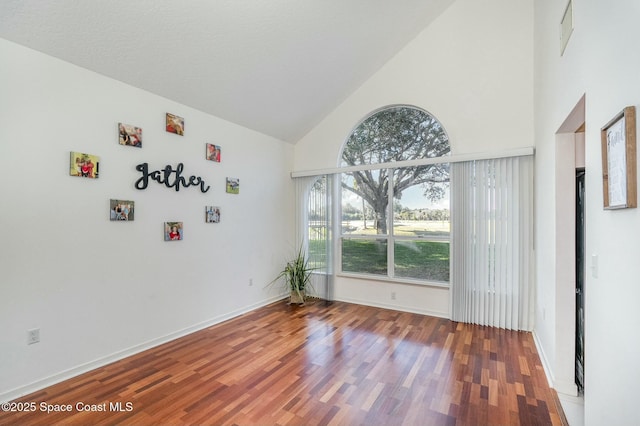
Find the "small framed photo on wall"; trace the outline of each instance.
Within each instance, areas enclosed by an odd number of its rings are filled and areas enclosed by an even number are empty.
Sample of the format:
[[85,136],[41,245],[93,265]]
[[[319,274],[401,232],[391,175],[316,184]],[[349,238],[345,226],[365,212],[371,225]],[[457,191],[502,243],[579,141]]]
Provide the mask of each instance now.
[[70,167],[69,172],[71,176],[83,177],[93,179],[97,179],[99,175],[99,166],[100,160],[99,156],[77,152],[70,152]]
[[166,113],[166,132],[172,133],[180,135],[184,135],[184,118],[178,116],[170,113]]
[[220,221],[220,207],[214,206],[206,206],[205,209],[205,219],[206,223],[219,223]]
[[119,145],[131,146],[141,148],[142,146],[142,129],[138,127],[133,126],[126,124],[120,123],[118,124],[119,132]]
[[221,147],[217,145],[206,143],[206,159],[212,161],[216,162],[220,162],[221,160]]
[[179,241],[183,239],[183,222],[164,222],[164,241]]
[[134,216],[135,205],[134,201],[128,200],[122,200],[110,199],[110,221],[134,221]]
[[240,186],[239,180],[240,179],[236,178],[227,177],[226,180],[226,192],[232,194],[239,194]]

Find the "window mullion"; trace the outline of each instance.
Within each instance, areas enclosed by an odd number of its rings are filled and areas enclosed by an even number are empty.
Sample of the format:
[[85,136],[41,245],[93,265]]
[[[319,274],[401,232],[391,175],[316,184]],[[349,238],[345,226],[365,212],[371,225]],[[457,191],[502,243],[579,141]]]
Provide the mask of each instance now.
[[393,218],[394,210],[394,193],[393,189],[394,185],[394,175],[395,169],[388,169],[388,183],[389,181],[388,196],[389,202],[387,205],[387,227],[388,231],[387,250],[387,273],[390,278],[395,278],[395,262],[394,257],[395,253],[394,230],[394,216]]

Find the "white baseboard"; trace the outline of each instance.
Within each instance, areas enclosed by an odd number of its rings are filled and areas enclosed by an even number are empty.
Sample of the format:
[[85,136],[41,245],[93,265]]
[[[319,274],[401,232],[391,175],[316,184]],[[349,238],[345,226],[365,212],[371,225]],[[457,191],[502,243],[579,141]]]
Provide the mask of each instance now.
[[578,388],[575,382],[569,381],[556,380],[553,387],[559,395],[562,394],[566,396],[574,397],[578,397]]
[[418,309],[409,308],[405,306],[387,304],[356,299],[346,298],[337,298],[334,300],[350,303],[387,309],[405,312],[418,314],[430,316],[441,318],[450,319],[449,312],[440,312],[428,310]]
[[276,296],[268,299],[216,317],[158,338],[153,339],[131,347],[74,367],[0,394],[0,403],[7,402],[21,397],[77,376],[95,369],[155,347],[212,326],[283,299],[283,296]]
[[573,383],[563,382],[555,379],[546,354],[536,333],[533,331],[532,333],[535,345],[537,350],[550,387],[555,389],[561,406],[567,420],[571,426],[584,426],[584,398],[577,396],[577,386]]
[[561,380],[556,378],[550,365],[541,343],[534,330],[533,334],[534,342],[543,366],[550,387],[554,388],[559,394],[575,397],[578,395],[578,389],[576,384],[572,381]]
[[532,333],[533,339],[546,376],[550,387],[554,387],[554,382],[555,382],[552,370],[545,352],[539,339],[534,329]]

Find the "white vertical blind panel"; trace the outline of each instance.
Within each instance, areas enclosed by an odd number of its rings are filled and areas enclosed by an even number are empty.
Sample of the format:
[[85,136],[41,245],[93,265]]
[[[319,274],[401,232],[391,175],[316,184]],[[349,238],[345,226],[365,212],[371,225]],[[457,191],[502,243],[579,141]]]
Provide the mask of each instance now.
[[[296,215],[295,213],[296,225],[295,231],[296,239],[296,244],[306,248],[308,247],[308,206],[311,186],[319,178],[316,176],[311,176],[309,177],[303,177],[294,179],[295,191],[295,203]],[[298,247],[293,248],[297,249]]]
[[[302,247],[308,258],[310,266],[316,268],[312,277],[312,284],[317,296],[330,300],[333,294],[333,243],[331,190],[333,179],[326,176],[307,176],[294,179],[296,194],[296,240]],[[310,234],[313,238],[314,250],[310,250]],[[314,189],[314,185],[319,181],[323,182],[319,189]]]
[[452,164],[452,248],[451,311],[453,320],[516,330],[530,330],[532,325],[531,289],[532,233],[532,192],[533,182],[531,157],[517,157]]

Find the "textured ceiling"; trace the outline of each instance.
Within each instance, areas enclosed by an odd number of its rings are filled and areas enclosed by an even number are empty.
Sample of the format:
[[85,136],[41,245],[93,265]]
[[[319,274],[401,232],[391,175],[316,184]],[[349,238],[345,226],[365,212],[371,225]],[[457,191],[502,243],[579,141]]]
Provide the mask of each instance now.
[[34,49],[279,139],[294,143],[309,131],[451,4],[454,0],[197,0],[178,1],[158,0],[114,0],[104,1],[68,0],[1,0],[0,5],[0,37]]

